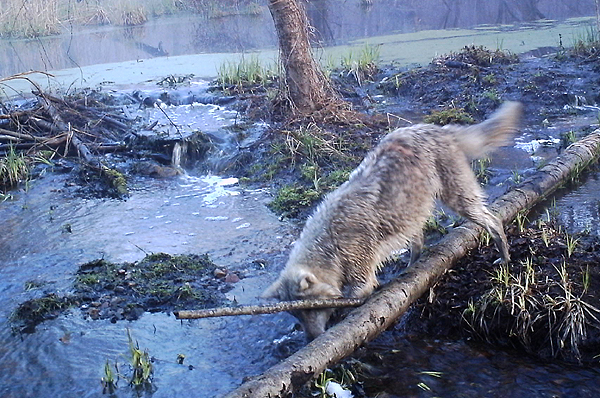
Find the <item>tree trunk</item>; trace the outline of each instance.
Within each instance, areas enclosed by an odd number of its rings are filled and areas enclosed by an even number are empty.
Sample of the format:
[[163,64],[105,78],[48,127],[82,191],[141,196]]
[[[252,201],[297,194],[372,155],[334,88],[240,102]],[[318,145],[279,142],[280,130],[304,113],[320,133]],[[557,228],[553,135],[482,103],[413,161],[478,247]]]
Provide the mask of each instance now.
[[595,0],[596,12],[596,21],[597,33],[600,34],[600,0]]
[[286,92],[286,96],[294,113],[309,114],[318,112],[331,105],[344,104],[332,87],[328,78],[324,76],[319,65],[314,59],[309,39],[309,27],[307,17],[304,8],[295,0],[269,0],[268,6],[274,21],[279,40],[280,54],[280,59],[285,72],[285,83],[281,90]]
[[[470,222],[466,222],[463,226],[455,228],[417,262],[374,295],[362,306],[352,311],[344,320],[327,331],[302,349],[260,375],[251,379],[225,397],[230,398],[253,397],[275,397],[284,396],[298,388],[332,364],[350,354],[365,342],[374,338],[397,320],[417,298],[427,291],[429,287],[469,250],[477,247],[480,234],[483,229]],[[572,145],[560,156],[540,169],[536,174],[494,202],[491,207],[502,219],[505,223],[510,222],[521,210],[530,208],[533,204],[546,197],[596,159],[600,153],[600,130],[597,130],[586,138]]]

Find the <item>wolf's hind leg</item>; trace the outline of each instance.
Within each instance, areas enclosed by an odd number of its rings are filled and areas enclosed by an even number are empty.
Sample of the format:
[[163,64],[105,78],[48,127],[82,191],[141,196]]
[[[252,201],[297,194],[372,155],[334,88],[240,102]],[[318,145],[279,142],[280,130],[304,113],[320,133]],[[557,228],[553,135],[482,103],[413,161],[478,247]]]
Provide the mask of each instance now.
[[501,220],[490,212],[480,200],[476,200],[471,196],[471,200],[461,201],[453,203],[450,207],[456,212],[484,228],[492,237],[500,253],[503,263],[508,264],[510,260],[509,248]]
[[441,197],[442,201],[454,211],[483,227],[490,233],[495,242],[504,263],[510,262],[509,248],[501,220],[491,213],[486,207],[484,203],[484,195],[467,162],[458,161],[453,164],[452,172],[446,171],[443,175],[445,178]]
[[506,264],[510,262],[509,246],[508,245],[506,236],[503,227],[502,222],[486,208],[484,206],[482,210],[484,214],[482,217],[479,213],[476,218],[468,217],[474,222],[485,228],[487,232],[491,235],[494,240],[497,247],[500,252],[502,258],[502,262]]

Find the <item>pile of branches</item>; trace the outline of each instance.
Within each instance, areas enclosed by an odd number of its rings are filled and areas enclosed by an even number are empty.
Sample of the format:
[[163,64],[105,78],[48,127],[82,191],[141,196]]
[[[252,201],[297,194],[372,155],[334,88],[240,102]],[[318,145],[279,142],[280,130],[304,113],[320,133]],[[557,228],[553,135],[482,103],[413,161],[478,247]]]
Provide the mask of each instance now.
[[89,166],[100,167],[99,161],[95,154],[105,151],[122,147],[123,138],[129,133],[131,121],[116,107],[111,107],[89,97],[71,98],[59,98],[42,92],[38,86],[32,93],[36,96],[31,102],[32,106],[28,109],[12,108],[0,102],[0,152],[6,152],[11,148],[33,152],[39,150],[51,150],[61,156],[80,156]]

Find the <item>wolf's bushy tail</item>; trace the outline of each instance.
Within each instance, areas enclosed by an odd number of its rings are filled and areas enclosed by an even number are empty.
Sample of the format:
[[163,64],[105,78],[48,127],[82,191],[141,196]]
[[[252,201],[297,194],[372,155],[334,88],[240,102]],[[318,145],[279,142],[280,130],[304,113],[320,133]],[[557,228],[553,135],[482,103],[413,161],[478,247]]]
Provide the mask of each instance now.
[[516,133],[522,112],[522,106],[520,102],[507,101],[486,120],[478,124],[469,127],[455,128],[451,127],[456,140],[461,148],[468,157],[473,158],[481,158],[496,148],[509,143],[510,138]]

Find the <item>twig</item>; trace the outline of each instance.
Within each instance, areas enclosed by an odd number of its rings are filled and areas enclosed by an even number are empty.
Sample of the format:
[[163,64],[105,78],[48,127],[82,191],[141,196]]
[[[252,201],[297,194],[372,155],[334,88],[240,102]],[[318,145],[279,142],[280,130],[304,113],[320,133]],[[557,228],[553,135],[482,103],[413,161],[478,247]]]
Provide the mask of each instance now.
[[18,139],[29,140],[35,140],[38,138],[30,134],[23,134],[9,130],[0,128],[0,134],[7,135],[11,136]]
[[293,310],[306,309],[334,308],[347,307],[356,307],[361,305],[365,301],[362,299],[314,299],[310,300],[305,300],[287,301],[264,305],[254,305],[234,307],[226,307],[197,310],[183,310],[174,312],[176,319],[194,319],[210,317],[249,315],[266,314]]
[[0,135],[0,141],[6,141],[15,142],[19,142],[20,140],[20,139],[10,135]]

